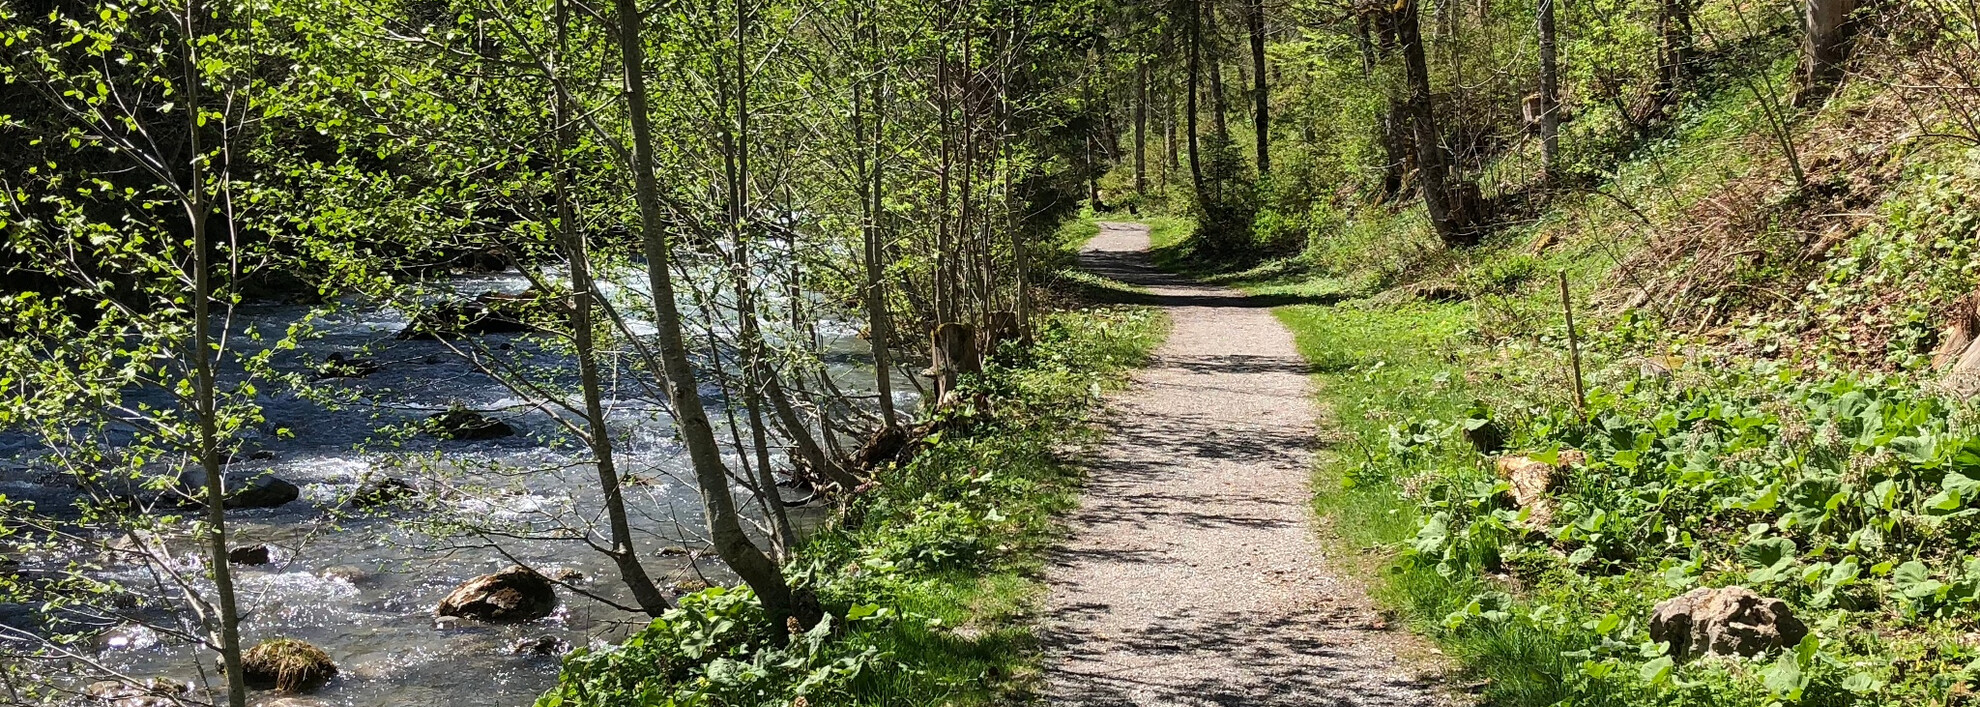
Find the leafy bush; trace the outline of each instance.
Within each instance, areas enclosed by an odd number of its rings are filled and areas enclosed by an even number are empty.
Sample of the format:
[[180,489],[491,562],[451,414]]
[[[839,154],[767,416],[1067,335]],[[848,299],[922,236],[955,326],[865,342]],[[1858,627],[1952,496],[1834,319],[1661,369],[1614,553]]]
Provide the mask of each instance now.
[[832,636],[844,621],[879,621],[888,615],[874,607],[853,607],[841,620],[829,615],[812,629],[787,636],[775,636],[754,628],[766,625],[757,598],[745,588],[731,590],[718,587],[681,598],[680,605],[616,647],[598,651],[580,650],[567,658],[559,686],[536,702],[537,707],[556,707],[569,704],[630,707],[714,705],[785,705],[793,697],[823,700],[845,696],[851,681],[869,670],[898,668],[860,632],[841,642]]

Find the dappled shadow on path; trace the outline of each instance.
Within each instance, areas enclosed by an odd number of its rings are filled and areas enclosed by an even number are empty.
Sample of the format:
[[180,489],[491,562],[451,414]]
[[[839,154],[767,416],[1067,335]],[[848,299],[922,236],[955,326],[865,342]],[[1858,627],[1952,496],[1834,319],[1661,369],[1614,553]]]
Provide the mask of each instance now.
[[1335,293],[1315,295],[1270,294],[1249,296],[1224,288],[1209,289],[1176,275],[1164,272],[1155,267],[1147,251],[1087,250],[1079,254],[1081,269],[1094,275],[1149,291],[1135,292],[1092,287],[1092,297],[1111,303],[1166,307],[1205,307],[1268,308],[1300,304],[1329,305],[1342,301],[1346,296]]
[[[1320,605],[1303,611],[1271,615],[1229,610],[1204,612],[1177,610],[1160,616],[1129,635],[1107,635],[1105,644],[1114,654],[1105,663],[1080,648],[1097,644],[1092,637],[1058,631],[1045,637],[1048,642],[1072,647],[1063,662],[1054,703],[1094,707],[1129,707],[1145,705],[1348,705],[1372,707],[1418,707],[1424,703],[1414,698],[1433,688],[1429,681],[1399,677],[1374,677],[1389,667],[1359,644],[1375,631],[1356,610]],[[1060,613],[1106,615],[1112,607],[1088,602],[1060,608]],[[1146,679],[1142,667],[1160,666],[1166,674],[1182,673],[1185,678]],[[1209,667],[1208,662],[1263,668],[1236,674]],[[1200,675],[1189,676],[1191,667],[1206,667]],[[1204,625],[1223,627],[1215,631],[1199,630]],[[1272,670],[1284,666],[1300,666],[1298,670]]]

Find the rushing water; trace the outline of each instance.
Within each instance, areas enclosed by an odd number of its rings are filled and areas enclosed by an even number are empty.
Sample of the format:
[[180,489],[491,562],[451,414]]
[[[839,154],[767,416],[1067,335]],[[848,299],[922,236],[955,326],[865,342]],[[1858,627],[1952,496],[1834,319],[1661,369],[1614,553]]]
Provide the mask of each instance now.
[[[435,619],[433,605],[459,582],[513,564],[503,553],[547,571],[575,571],[574,585],[621,605],[632,604],[609,561],[577,540],[505,538],[495,544],[472,535],[436,538],[406,530],[406,523],[427,517],[403,511],[381,517],[354,516],[338,509],[366,474],[380,472],[412,482],[448,513],[539,531],[596,521],[600,509],[595,472],[582,452],[552,419],[485,375],[442,342],[394,340],[407,321],[390,310],[346,308],[317,323],[318,334],[278,360],[285,369],[302,370],[332,353],[361,351],[384,366],[368,376],[330,382],[364,401],[331,409],[284,390],[259,396],[268,423],[250,433],[248,447],[274,454],[235,463],[235,469],[264,470],[301,488],[302,499],[279,508],[230,511],[234,547],[265,543],[275,548],[274,563],[235,569],[247,645],[276,636],[299,638],[326,650],[342,674],[310,698],[327,705],[497,707],[528,704],[554,681],[559,660],[518,646],[559,640],[573,646],[614,642],[646,621],[603,602],[559,589],[560,606],[549,618],[516,626]],[[667,417],[627,376],[607,404],[622,472],[641,480],[626,490],[643,561],[662,586],[722,576],[717,563],[680,550],[698,548],[699,500]],[[96,658],[130,676],[196,680],[195,649],[127,625],[106,631],[95,641]],[[44,509],[64,504],[77,493],[65,478],[37,466],[38,442],[18,436],[0,437],[0,451],[16,461],[0,467],[0,495],[35,501]],[[485,441],[445,441],[426,436],[380,437],[380,427],[410,423],[455,403],[490,413],[518,430],[515,436]],[[847,392],[870,392],[873,376],[853,327],[839,322],[819,322],[830,376]],[[567,382],[575,363],[540,350],[524,336],[492,335],[474,338],[487,354]],[[253,305],[236,312],[236,331],[254,327],[276,332],[310,313],[304,306]],[[522,291],[528,284],[517,275],[462,279],[459,292]],[[201,550],[179,537],[169,542],[181,565],[199,574]],[[152,583],[144,567],[127,564],[107,570],[110,577],[138,587]],[[717,387],[705,386],[718,421],[725,417]],[[24,566],[60,562],[65,558],[25,558]]]

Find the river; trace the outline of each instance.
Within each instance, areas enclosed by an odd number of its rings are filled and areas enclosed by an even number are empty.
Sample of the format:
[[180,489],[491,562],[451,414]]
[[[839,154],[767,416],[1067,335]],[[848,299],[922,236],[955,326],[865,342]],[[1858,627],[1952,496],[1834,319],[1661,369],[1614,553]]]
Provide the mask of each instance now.
[[[645,618],[560,588],[558,609],[549,618],[516,626],[435,619],[434,604],[459,582],[514,564],[504,553],[551,573],[570,572],[570,583],[622,605],[631,603],[610,562],[578,541],[541,538],[483,540],[473,535],[437,536],[414,529],[424,521],[463,518],[533,534],[590,523],[600,514],[595,473],[586,455],[553,420],[438,341],[395,340],[407,318],[387,308],[342,307],[316,323],[317,335],[276,357],[279,368],[302,372],[333,353],[362,354],[383,366],[367,376],[329,381],[328,387],[354,396],[357,403],[332,407],[266,384],[256,399],[268,421],[245,434],[250,454],[233,468],[266,472],[301,487],[301,499],[276,508],[230,511],[235,548],[263,542],[275,549],[273,563],[235,567],[246,644],[278,636],[302,639],[327,651],[341,675],[308,698],[325,705],[363,706],[508,707],[529,704],[555,681],[559,657],[527,649],[534,645],[606,646],[645,624]],[[643,560],[661,585],[723,580],[718,562],[681,551],[698,549],[700,503],[667,416],[627,374],[607,402],[622,471],[639,481],[626,489]],[[92,658],[129,675],[194,681],[194,648],[129,623],[109,628],[94,639]],[[39,439],[9,433],[0,437],[0,495],[49,509],[69,503],[79,493],[65,475],[48,472]],[[452,404],[480,410],[515,427],[517,435],[482,441],[447,441],[427,435],[393,436],[379,430],[407,425]],[[870,359],[851,322],[821,321],[818,325],[829,375],[848,393],[872,392]],[[415,485],[431,508],[356,515],[339,506],[367,475],[381,472]],[[487,355],[533,370],[532,376],[568,382],[576,366],[567,357],[543,351],[526,336],[494,334],[473,339]],[[313,311],[301,305],[250,304],[235,311],[234,334],[253,327],[276,333]],[[528,282],[510,273],[455,280],[458,293],[521,292]],[[134,586],[151,586],[151,576],[140,564],[111,562],[99,575]],[[178,563],[199,574],[204,552],[182,537],[166,537]],[[17,557],[25,570],[58,566],[70,557]],[[718,424],[725,418],[719,388],[704,386]],[[911,389],[898,397],[905,407],[914,403]]]

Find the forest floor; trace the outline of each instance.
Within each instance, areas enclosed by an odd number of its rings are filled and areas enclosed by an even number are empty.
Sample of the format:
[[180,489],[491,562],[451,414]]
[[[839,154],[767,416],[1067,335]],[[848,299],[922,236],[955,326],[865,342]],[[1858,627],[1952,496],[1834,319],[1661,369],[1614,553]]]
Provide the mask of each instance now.
[[1448,703],[1431,650],[1406,633],[1387,627],[1360,585],[1331,563],[1314,529],[1309,485],[1318,418],[1308,366],[1265,298],[1248,298],[1232,289],[1200,285],[1157,270],[1150,259],[1147,225],[1105,222],[1080,255],[1083,269],[1139,289],[1127,299],[1166,310],[1173,332],[1127,391],[1110,400],[1107,440],[1089,456],[1089,477],[1079,508],[1068,517],[1069,539],[1050,561],[1045,635],[1048,694],[1056,705],[1435,705]]

